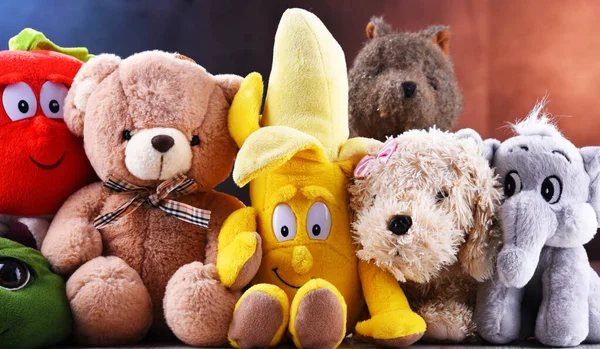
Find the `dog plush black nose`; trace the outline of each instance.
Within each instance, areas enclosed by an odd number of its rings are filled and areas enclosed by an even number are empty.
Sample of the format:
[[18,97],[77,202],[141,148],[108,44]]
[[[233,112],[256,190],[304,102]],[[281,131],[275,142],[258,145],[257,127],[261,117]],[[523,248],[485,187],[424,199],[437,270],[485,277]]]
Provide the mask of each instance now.
[[410,216],[403,215],[394,216],[389,222],[388,228],[393,234],[398,235],[402,235],[406,234],[412,225],[412,220]]
[[157,135],[152,138],[151,141],[152,146],[158,151],[162,153],[164,153],[168,151],[172,148],[174,144],[174,140],[172,137],[165,135]]
[[417,87],[416,83],[411,81],[407,81],[402,83],[401,86],[403,90],[405,98],[411,98],[415,96]]

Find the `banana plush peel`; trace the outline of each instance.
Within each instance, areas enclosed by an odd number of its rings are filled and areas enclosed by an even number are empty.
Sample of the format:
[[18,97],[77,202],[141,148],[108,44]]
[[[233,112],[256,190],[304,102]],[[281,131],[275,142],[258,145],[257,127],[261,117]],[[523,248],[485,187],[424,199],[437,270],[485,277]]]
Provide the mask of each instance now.
[[[217,269],[225,285],[237,282],[242,274],[247,279],[248,263],[243,262],[258,248],[246,240],[237,243],[236,236],[253,232],[249,227],[256,227],[262,243],[262,260],[252,281],[255,286],[247,290],[236,306],[229,335],[232,345],[243,348],[272,346],[278,344],[287,328],[296,346],[300,348],[310,347],[333,348],[339,345],[347,333],[352,331],[364,306],[361,279],[376,272],[359,275],[359,263],[355,253],[350,228],[350,215],[346,188],[353,166],[369,151],[382,146],[379,142],[362,138],[348,139],[348,86],[345,61],[342,49],[319,19],[307,11],[292,8],[284,13],[275,37],[274,56],[263,115],[260,111],[264,88],[261,76],[255,72],[246,77],[231,106],[228,122],[230,133],[240,148],[233,171],[233,179],[240,187],[249,183],[252,212],[248,209],[225,224],[221,232]],[[417,318],[417,325],[405,326],[391,332],[407,337],[424,331]],[[371,326],[371,322],[363,325],[366,338],[381,332]],[[405,297],[396,282],[388,287],[398,290],[394,297]],[[251,328],[256,323],[263,323],[262,328]],[[405,299],[401,303],[411,313]],[[261,318],[265,312],[272,316]],[[396,318],[392,323],[404,321]],[[273,318],[280,319],[271,324]]]

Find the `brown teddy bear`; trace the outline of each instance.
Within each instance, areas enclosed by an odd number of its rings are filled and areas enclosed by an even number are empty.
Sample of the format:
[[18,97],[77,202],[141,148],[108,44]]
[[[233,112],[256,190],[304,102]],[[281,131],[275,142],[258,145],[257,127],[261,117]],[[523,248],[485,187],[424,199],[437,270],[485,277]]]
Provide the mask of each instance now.
[[351,208],[355,211],[353,233],[359,245],[357,254],[360,259],[373,263],[394,276],[402,285],[411,307],[424,318],[427,328],[423,338],[430,341],[444,341],[459,342],[476,338],[473,314],[478,282],[488,279],[493,275],[495,257],[500,243],[499,232],[495,224],[495,213],[499,205],[501,194],[495,175],[483,153],[484,147],[480,137],[474,130],[464,129],[454,134],[434,129],[427,130],[412,130],[389,140],[381,150],[364,158],[356,167],[354,183],[350,186]]
[[[61,208],[50,227],[41,251],[57,273],[70,276],[67,285],[67,294],[74,316],[76,338],[84,344],[109,345],[137,342],[147,335],[164,339],[174,335],[188,344],[206,346],[227,345],[227,331],[238,295],[219,283],[215,267],[218,235],[223,222],[230,213],[244,205],[235,198],[212,189],[229,176],[238,147],[229,135],[226,119],[230,104],[242,81],[240,77],[229,75],[214,76],[187,57],[158,51],[147,51],[122,60],[114,55],[100,55],[86,63],[79,72],[65,101],[65,121],[73,133],[83,137],[86,153],[101,182],[89,185],[72,196]],[[250,280],[243,280],[236,285],[243,285]]]
[[386,136],[395,136],[411,129],[425,129],[435,125],[439,129],[448,130],[453,127],[462,110],[462,96],[449,55],[450,31],[446,26],[432,26],[420,32],[396,32],[381,18],[375,17],[367,24],[366,32],[369,40],[358,54],[349,73],[349,124],[351,137],[362,136],[385,141]]

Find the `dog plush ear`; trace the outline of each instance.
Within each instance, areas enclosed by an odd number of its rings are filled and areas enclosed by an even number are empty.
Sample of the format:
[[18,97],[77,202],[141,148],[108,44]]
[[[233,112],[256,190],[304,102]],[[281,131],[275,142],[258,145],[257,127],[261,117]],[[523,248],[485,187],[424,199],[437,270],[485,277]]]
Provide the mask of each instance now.
[[380,37],[386,35],[391,34],[393,31],[392,27],[384,21],[382,17],[372,17],[370,22],[367,24],[366,31],[367,39],[371,40],[376,37]]
[[590,178],[590,198],[589,202],[596,213],[599,228],[600,226],[600,147],[584,147],[580,149],[580,153],[583,159],[585,169]]
[[75,77],[72,85],[65,99],[65,105],[64,120],[69,129],[76,135],[82,137],[85,114],[89,98],[93,92],[102,81],[117,69],[121,61],[120,57],[110,54],[101,54],[91,59],[83,65]]
[[498,228],[495,224],[494,218],[501,199],[501,194],[496,182],[492,169],[479,157],[469,163],[470,169],[468,174],[471,178],[471,185],[478,190],[471,191],[470,195],[474,195],[466,202],[472,202],[472,210],[473,220],[471,226],[467,228],[466,235],[466,241],[459,252],[459,259],[463,270],[479,282],[487,279],[492,276],[494,268],[495,261],[494,257],[499,246],[500,241]]

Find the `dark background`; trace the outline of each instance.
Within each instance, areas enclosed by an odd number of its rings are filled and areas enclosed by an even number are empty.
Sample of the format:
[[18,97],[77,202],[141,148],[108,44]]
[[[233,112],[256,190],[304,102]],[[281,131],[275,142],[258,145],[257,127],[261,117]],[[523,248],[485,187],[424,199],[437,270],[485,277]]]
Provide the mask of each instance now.
[[[253,71],[259,71],[267,81],[270,68],[273,40],[279,19],[286,8],[299,7],[312,11],[321,19],[344,48],[349,67],[366,38],[364,28],[372,15],[382,15],[399,30],[419,30],[434,24],[447,24],[452,28],[451,53],[465,98],[465,107],[458,128],[469,127],[476,129],[482,136],[503,139],[510,135],[504,124],[525,116],[538,99],[548,93],[551,101],[548,109],[559,117],[558,122],[563,132],[579,146],[600,144],[596,128],[600,119],[598,96],[600,92],[600,36],[598,32],[600,13],[600,2],[592,0],[497,0],[308,0],[304,1],[258,0],[235,1],[223,0],[202,1],[182,0],[0,0],[0,47],[7,47],[8,39],[25,27],[31,27],[43,32],[52,40],[61,46],[87,46],[92,53],[114,53],[124,58],[136,52],[153,49],[179,52],[194,59],[212,73],[232,73],[244,76]],[[219,188],[248,202],[247,190],[237,188],[230,180]],[[592,257],[600,260],[600,239],[587,245]]]

